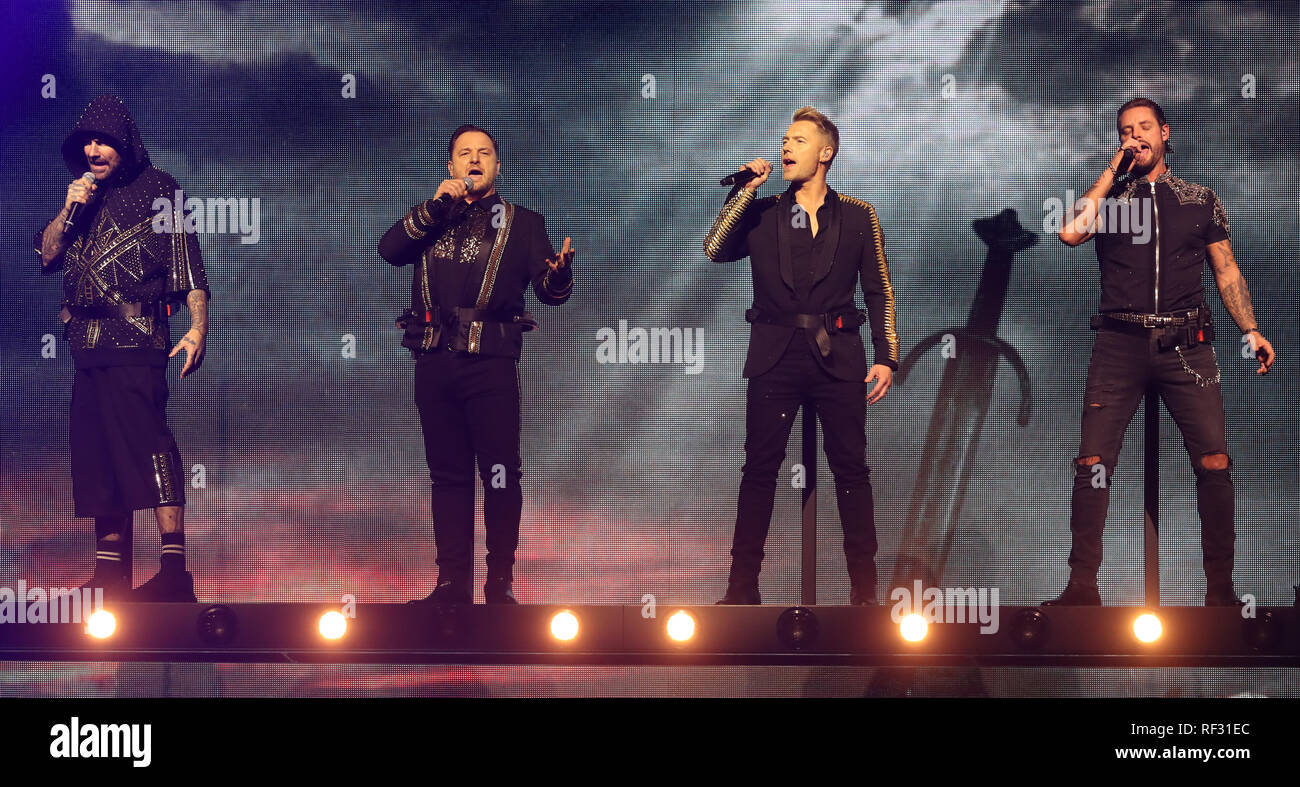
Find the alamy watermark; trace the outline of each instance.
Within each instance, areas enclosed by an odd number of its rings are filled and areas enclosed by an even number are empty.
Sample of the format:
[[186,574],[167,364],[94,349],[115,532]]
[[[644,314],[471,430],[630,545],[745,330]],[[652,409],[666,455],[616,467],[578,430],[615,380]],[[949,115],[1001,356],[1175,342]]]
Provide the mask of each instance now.
[[11,623],[21,624],[40,623],[82,623],[87,621],[93,613],[104,607],[102,588],[56,588],[28,587],[23,579],[18,581],[17,588],[0,587],[0,624]]
[[611,327],[602,327],[595,333],[599,344],[596,350],[596,361],[601,364],[636,364],[643,363],[684,365],[686,374],[699,374],[703,367],[703,328],[658,328],[629,327],[628,320],[620,320],[617,330]]
[[173,199],[163,196],[155,198],[151,208],[156,212],[151,226],[156,233],[239,234],[241,244],[257,244],[260,238],[260,198],[233,197],[200,199],[195,197],[185,198],[182,191],[177,190]]
[[[1153,204],[1150,197],[1117,198],[1105,197],[1097,201],[1095,217],[1087,232],[1099,234],[1132,234],[1134,244],[1144,244],[1149,242],[1153,233]],[[1043,201],[1044,216],[1042,225],[1044,233],[1055,234],[1074,222],[1091,200],[1086,197],[1076,199],[1073,190],[1067,190],[1065,201],[1052,197]]]
[[78,717],[72,716],[67,724],[54,724],[50,730],[51,741],[49,749],[50,757],[55,759],[74,758],[119,758],[132,760],[133,767],[148,767],[151,763],[151,724],[110,724],[82,723]]
[[894,602],[890,612],[892,621],[899,624],[906,615],[917,614],[930,623],[980,623],[980,634],[995,634],[999,627],[999,590],[995,587],[944,588],[924,587],[921,580],[915,580],[912,589],[901,585],[892,589],[889,596]]

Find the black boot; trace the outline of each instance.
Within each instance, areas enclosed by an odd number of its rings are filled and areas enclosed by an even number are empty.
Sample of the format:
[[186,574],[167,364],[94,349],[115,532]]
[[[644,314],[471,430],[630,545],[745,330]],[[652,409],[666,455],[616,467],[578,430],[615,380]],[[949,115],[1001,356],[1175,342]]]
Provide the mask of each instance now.
[[1065,590],[1056,598],[1042,602],[1042,606],[1102,606],[1098,588],[1070,579]]
[[737,576],[733,574],[729,580],[726,592],[723,598],[716,603],[716,605],[761,605],[761,599],[758,587],[757,577]]
[[485,600],[487,604],[500,604],[515,605],[519,603],[512,591],[512,577],[489,577],[484,587]]
[[414,600],[407,603],[416,604],[472,604],[472,589],[469,581],[451,578],[450,579],[440,580],[433,591],[423,599]]
[[879,603],[876,596],[876,588],[874,584],[870,585],[863,583],[851,583],[850,596],[850,605],[857,606],[877,606]]
[[132,592],[131,600],[138,602],[156,602],[193,603],[197,601],[193,586],[193,578],[190,572],[182,570],[162,570],[140,587]]
[[1213,585],[1208,587],[1205,599],[1205,606],[1209,607],[1214,606],[1244,606],[1245,602],[1239,598],[1236,594],[1232,584],[1225,585]]

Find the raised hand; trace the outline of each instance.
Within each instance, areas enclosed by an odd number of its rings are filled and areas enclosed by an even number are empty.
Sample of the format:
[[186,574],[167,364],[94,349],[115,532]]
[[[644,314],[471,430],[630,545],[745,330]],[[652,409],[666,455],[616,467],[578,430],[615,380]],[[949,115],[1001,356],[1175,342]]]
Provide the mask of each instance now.
[[558,271],[571,263],[576,254],[576,249],[571,247],[571,238],[566,236],[563,243],[562,250],[553,258],[548,258],[546,261],[552,271]]

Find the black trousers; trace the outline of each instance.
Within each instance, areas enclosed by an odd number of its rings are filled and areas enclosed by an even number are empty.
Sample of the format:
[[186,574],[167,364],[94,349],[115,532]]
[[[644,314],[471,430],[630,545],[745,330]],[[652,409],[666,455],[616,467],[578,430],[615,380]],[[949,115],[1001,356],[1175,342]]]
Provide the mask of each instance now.
[[417,357],[414,379],[415,398],[420,417],[431,484],[431,502],[440,581],[450,580],[469,583],[473,581],[474,499],[475,462],[483,482],[488,577],[511,579],[518,541],[522,508],[520,438],[521,419],[517,359],[474,355],[444,349]]
[[75,511],[76,517],[120,517],[138,509],[185,505],[185,477],[177,444],[165,418],[169,391],[164,367],[142,366],[83,368],[75,371],[70,410],[69,437]]
[[[1230,473],[1231,459],[1223,470],[1204,467],[1203,458],[1211,454],[1227,454],[1224,409],[1216,355],[1209,343],[1160,351],[1155,329],[1138,334],[1102,329],[1096,334],[1088,371],[1082,418],[1079,456],[1075,459],[1071,511],[1072,547],[1069,560],[1072,580],[1094,586],[1102,558],[1102,534],[1108,510],[1111,485],[1124,435],[1149,384],[1155,387],[1182,434],[1196,480],[1197,507],[1202,527],[1203,564],[1210,587],[1231,585],[1234,554],[1234,490]],[[1101,459],[1096,465],[1079,462],[1095,456]]]
[[756,581],[764,555],[763,549],[773,513],[777,476],[784,458],[794,420],[800,405],[812,406],[822,426],[825,454],[836,485],[837,505],[844,533],[844,551],[852,584],[874,589],[877,580],[874,559],[877,548],[870,470],[865,461],[865,382],[839,380],[822,369],[802,336],[794,336],[777,366],[748,381],[745,444],[746,460],[742,473],[732,551],[731,580]]

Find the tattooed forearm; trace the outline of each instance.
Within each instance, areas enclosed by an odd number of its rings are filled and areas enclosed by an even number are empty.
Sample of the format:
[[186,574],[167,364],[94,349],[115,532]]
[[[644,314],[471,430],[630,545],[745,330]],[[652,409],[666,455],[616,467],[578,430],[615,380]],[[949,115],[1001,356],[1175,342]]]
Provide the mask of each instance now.
[[208,304],[206,291],[201,290],[193,290],[188,293],[187,302],[191,318],[191,330],[196,330],[205,336],[208,330]]
[[47,266],[60,256],[66,249],[62,227],[66,211],[61,211],[59,215],[47,225],[42,236],[42,252],[41,257],[43,265]]
[[1222,299],[1227,309],[1241,330],[1245,332],[1259,328],[1255,319],[1249,291],[1246,282],[1239,272],[1227,277],[1221,282],[1219,287]]

